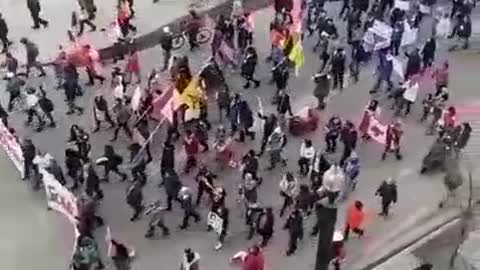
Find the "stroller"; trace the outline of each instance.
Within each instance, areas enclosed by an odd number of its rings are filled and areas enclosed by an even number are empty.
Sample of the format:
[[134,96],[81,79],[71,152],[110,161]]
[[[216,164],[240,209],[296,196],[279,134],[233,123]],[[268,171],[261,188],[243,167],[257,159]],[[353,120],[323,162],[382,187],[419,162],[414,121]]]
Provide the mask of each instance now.
[[297,115],[292,117],[289,122],[289,130],[292,135],[296,136],[300,136],[306,133],[314,131],[318,128],[319,117],[317,113],[314,109],[310,108],[306,108]]

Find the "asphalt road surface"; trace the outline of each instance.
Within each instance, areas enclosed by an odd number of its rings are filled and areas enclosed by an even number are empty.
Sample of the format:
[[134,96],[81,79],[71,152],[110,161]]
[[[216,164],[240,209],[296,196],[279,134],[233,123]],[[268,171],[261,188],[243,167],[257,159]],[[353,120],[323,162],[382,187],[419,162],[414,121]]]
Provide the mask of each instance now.
[[[417,174],[422,159],[433,139],[424,135],[425,127],[418,123],[421,111],[420,100],[429,89],[422,89],[412,115],[403,120],[405,127],[402,149],[404,160],[396,161],[392,157],[383,162],[379,158],[384,147],[373,142],[359,144],[357,151],[361,159],[362,168],[357,189],[340,208],[337,227],[343,229],[345,208],[353,200],[359,199],[364,202],[368,215],[365,236],[361,240],[352,238],[347,247],[347,264],[352,265],[372,257],[381,250],[389,247],[390,239],[398,237],[412,226],[422,226],[416,223],[426,216],[443,213],[437,209],[437,202],[445,195],[440,175],[421,176]],[[230,169],[220,172],[218,184],[224,186],[228,192],[227,205],[231,211],[231,227],[223,249],[219,251],[212,250],[216,240],[214,233],[207,233],[205,221],[191,226],[187,231],[180,231],[177,227],[183,215],[177,205],[167,217],[167,224],[172,230],[170,237],[147,241],[143,236],[147,225],[146,219],[134,223],[128,222],[132,211],[125,202],[126,183],[118,183],[113,176],[111,183],[102,185],[106,195],[100,210],[110,227],[114,236],[134,247],[139,255],[135,263],[135,269],[153,270],[161,267],[178,268],[183,249],[189,247],[201,253],[201,269],[230,269],[228,258],[234,253],[251,245],[254,241],[245,241],[246,231],[241,210],[236,202],[236,184],[241,176],[237,170]],[[294,269],[303,270],[312,269],[317,240],[306,237],[295,255],[291,257],[284,256],[287,244],[287,233],[281,229],[285,220],[278,217],[281,199],[278,193],[278,185],[282,172],[289,170],[295,172],[301,138],[289,137],[289,142],[285,150],[288,160],[288,168],[271,171],[260,170],[265,181],[259,189],[259,200],[264,205],[274,207],[276,215],[276,230],[273,240],[265,250],[267,269]],[[62,164],[69,126],[75,122],[88,130],[93,129],[91,109],[93,96],[97,93],[112,94],[108,86],[88,88],[85,94],[78,103],[86,108],[85,116],[66,115],[62,92],[53,91],[53,77],[48,75],[46,82],[49,95],[56,104],[55,116],[59,127],[39,133],[23,126],[26,115],[16,113],[11,116],[11,122],[18,130],[19,136],[31,136],[38,147],[53,154]],[[452,99],[461,106],[471,106],[476,103],[477,86],[480,82],[477,72],[480,68],[480,58],[477,54],[464,52],[449,55]],[[321,118],[323,125],[330,115],[335,114],[358,123],[361,114],[370,97],[368,93],[374,82],[371,69],[367,66],[361,73],[361,81],[332,96]],[[292,77],[289,85],[294,113],[315,102],[312,96],[313,84],[310,79],[319,66],[318,57],[310,50],[316,40],[310,39],[304,43],[306,62],[298,77]],[[237,72],[226,69],[228,83],[233,92],[241,92],[254,109],[258,109],[257,96],[262,100],[266,112],[274,112],[269,102],[275,87],[268,85],[270,65],[261,62],[256,75],[262,80],[262,86],[257,89],[242,90],[243,82]],[[393,215],[385,220],[376,215],[380,203],[373,195],[380,182],[390,176],[396,177],[399,190],[399,203],[393,207]],[[164,191],[158,188],[160,148],[163,135],[162,131],[154,137],[154,160],[149,167],[149,183],[144,190],[147,203],[164,197]],[[267,28],[273,13],[271,8],[255,12],[255,45],[261,60],[266,57],[270,49]],[[144,76],[154,67],[160,67],[162,62],[161,49],[157,47],[140,53],[142,72]],[[52,258],[56,262],[62,260],[58,265],[36,269],[61,269],[69,252],[69,241],[56,254],[54,240],[45,239],[43,248],[55,254],[42,259]],[[103,131],[91,135],[92,157],[100,157],[104,146],[112,136],[111,131]],[[209,56],[209,45],[190,55],[191,70],[197,70]],[[58,231],[69,232],[69,223],[58,226],[44,226],[45,230],[37,232],[43,236],[54,235]],[[57,215],[45,211],[44,202],[40,200],[27,204],[36,209],[35,214],[49,217]],[[382,111],[381,122],[391,120],[390,102],[381,98]],[[237,158],[251,148],[259,149],[259,140],[237,146]],[[317,147],[323,146],[323,131],[321,127],[317,132],[308,135]],[[126,155],[127,138],[121,135],[114,145],[119,153]],[[177,145],[177,169],[184,165],[184,157],[181,145]],[[182,182],[196,189],[193,174],[181,176]],[[27,193],[31,198],[29,187],[21,184],[18,191],[9,195]],[[335,17],[339,10],[339,3],[329,5],[329,13]],[[314,219],[312,215],[304,224],[308,236]],[[209,208],[204,202],[200,207],[201,216],[205,219]],[[421,41],[428,36],[428,20],[421,32]],[[212,105],[210,116],[216,125],[217,114]],[[201,157],[210,166],[213,153]],[[13,171],[12,176],[1,184],[18,181]],[[261,158],[261,168],[267,168],[268,159]],[[97,238],[102,242],[104,229],[99,229]],[[447,58],[443,50],[439,49],[439,60]],[[6,94],[1,92],[2,104],[6,105]],[[260,132],[261,122],[256,121],[255,129]],[[41,82],[37,79],[32,79],[31,84],[36,86]],[[6,161],[0,164],[10,168],[10,163]],[[24,266],[7,269],[30,269]],[[329,157],[333,160],[339,158],[338,154]],[[1,186],[2,192],[9,190],[6,186]],[[105,74],[109,74],[110,67],[105,67]],[[56,218],[51,218],[48,222],[54,222]]]

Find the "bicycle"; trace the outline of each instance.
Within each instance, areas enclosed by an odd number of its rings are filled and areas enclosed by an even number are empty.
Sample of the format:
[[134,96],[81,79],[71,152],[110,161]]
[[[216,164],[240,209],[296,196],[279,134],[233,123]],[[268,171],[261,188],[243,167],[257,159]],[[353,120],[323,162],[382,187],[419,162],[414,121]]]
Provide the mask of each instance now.
[[[198,33],[196,35],[196,43],[200,45],[203,44],[207,43],[212,38],[213,34],[211,30],[204,26],[203,26],[198,29]],[[185,43],[188,39],[188,33],[186,30],[182,30],[181,33],[175,34],[172,39],[172,46],[173,50],[177,50],[183,47]],[[181,29],[184,29],[186,22],[182,22],[181,25]]]

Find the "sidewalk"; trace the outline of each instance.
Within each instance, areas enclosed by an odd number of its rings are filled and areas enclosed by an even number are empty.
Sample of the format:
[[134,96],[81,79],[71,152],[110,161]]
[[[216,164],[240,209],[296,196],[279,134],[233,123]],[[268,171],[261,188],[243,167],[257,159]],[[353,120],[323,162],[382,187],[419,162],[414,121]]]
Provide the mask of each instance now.
[[[46,62],[54,56],[59,45],[67,42],[67,31],[70,27],[71,13],[79,10],[77,0],[45,0],[41,1],[42,11],[42,16],[50,22],[49,28],[36,30],[31,29],[32,21],[24,0],[5,0],[0,2],[0,9],[6,20],[9,30],[9,36],[15,43],[12,48],[15,53],[23,63],[24,59],[23,47],[19,42],[20,37],[28,37],[39,45],[40,53],[40,60]],[[152,0],[139,0],[135,2],[135,8],[136,16],[132,22],[138,29],[137,37],[145,37],[150,33],[162,28],[162,26],[177,21],[177,19],[188,14],[189,5],[192,0],[161,0],[157,3],[152,3]],[[118,0],[95,0],[98,9],[96,18],[94,21],[97,27],[97,32],[89,32],[87,26],[83,38],[91,41],[95,48],[105,48],[111,46],[111,41],[105,32],[98,31],[103,27],[106,27],[112,22],[116,15],[116,4]],[[229,0],[205,0],[205,5],[196,10],[203,12],[219,6],[226,5]]]

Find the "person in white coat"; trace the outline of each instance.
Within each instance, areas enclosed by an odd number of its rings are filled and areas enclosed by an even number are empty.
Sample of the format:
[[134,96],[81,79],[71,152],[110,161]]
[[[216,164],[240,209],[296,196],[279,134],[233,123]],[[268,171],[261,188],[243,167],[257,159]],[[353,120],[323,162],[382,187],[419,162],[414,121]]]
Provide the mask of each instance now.
[[411,112],[411,107],[415,102],[418,94],[419,86],[419,85],[415,77],[411,78],[404,83],[403,87],[405,90],[403,93],[403,99],[401,104],[397,109],[396,115],[400,115],[403,110],[405,109],[404,114],[407,115]]
[[302,143],[300,147],[300,156],[298,162],[299,167],[300,169],[299,171],[300,175],[304,176],[308,174],[309,169],[312,164],[315,154],[315,150],[312,144],[312,140],[306,139]]

